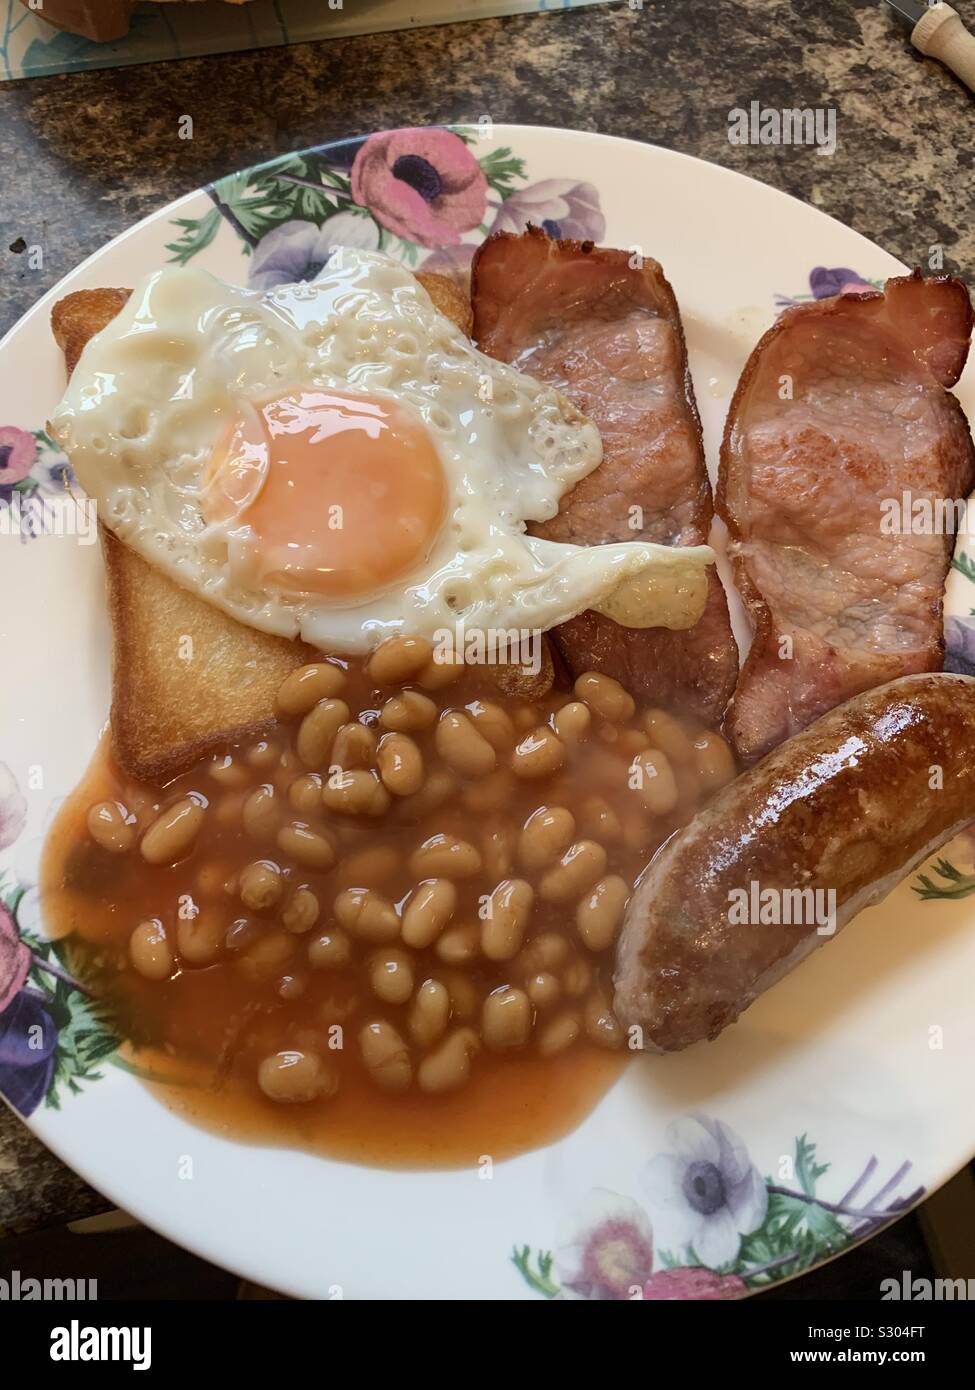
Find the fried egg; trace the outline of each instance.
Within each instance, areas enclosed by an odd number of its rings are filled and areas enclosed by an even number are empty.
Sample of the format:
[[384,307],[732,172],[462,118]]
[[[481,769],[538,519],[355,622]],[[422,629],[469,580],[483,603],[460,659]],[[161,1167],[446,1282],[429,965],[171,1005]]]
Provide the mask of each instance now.
[[480,353],[437,309],[408,269],[380,254],[345,248],[335,253],[318,280],[261,293],[233,287],[198,269],[168,268],[152,274],[135,289],[123,311],[87,345],[51,427],[108,528],[173,579],[248,625],[335,652],[363,653],[397,632],[434,638],[446,630],[545,630],[590,607],[633,626],[690,626],[704,608],[709,547],[670,548],[638,542],[579,547],[532,538],[525,524],[555,516],[562,496],[601,462],[599,431],[556,391]]

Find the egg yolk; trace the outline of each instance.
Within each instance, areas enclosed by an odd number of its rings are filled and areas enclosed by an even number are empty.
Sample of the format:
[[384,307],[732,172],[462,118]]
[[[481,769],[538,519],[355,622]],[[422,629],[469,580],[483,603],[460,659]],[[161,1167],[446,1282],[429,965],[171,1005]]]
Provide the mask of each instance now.
[[274,398],[242,415],[218,444],[210,463],[203,507],[206,522],[231,523],[233,567],[246,582],[346,599],[375,593],[428,557],[446,511],[446,482],[442,461],[420,417],[393,400],[321,390],[304,390]]

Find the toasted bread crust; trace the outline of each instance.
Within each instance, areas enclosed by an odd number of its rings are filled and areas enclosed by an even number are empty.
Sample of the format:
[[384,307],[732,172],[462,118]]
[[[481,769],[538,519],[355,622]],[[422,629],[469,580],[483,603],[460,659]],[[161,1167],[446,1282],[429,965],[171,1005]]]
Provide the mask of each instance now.
[[108,607],[114,635],[113,688],[111,714],[112,749],[119,766],[133,777],[154,782],[166,781],[204,755],[229,744],[260,737],[273,726],[276,691],[294,668],[315,658],[313,650],[302,643],[268,635],[241,624],[163,575],[103,527],[99,528],[108,581]]

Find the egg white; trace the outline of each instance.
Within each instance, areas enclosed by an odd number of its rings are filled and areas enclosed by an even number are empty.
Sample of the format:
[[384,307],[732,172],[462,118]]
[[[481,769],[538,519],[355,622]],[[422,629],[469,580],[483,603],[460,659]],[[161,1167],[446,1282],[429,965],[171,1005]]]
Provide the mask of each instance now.
[[[599,432],[560,393],[478,352],[438,310],[408,269],[377,253],[345,247],[334,255],[318,280],[261,293],[233,287],[196,268],[166,268],[138,285],[124,309],[85,349],[51,427],[86,491],[96,499],[101,519],[124,541],[181,584],[248,625],[335,652],[363,653],[398,631],[435,638],[449,629],[543,631],[601,602],[632,625],[686,626],[697,620],[704,602],[709,547],[671,548],[636,542],[579,548],[528,537],[524,523],[552,518],[566,492],[601,462]],[[447,480],[447,517],[428,555],[410,574],[358,601],[242,584],[230,573],[228,523],[206,522],[203,506],[207,466],[217,441],[241,411],[289,390],[319,388],[392,398],[419,414],[434,442]]]

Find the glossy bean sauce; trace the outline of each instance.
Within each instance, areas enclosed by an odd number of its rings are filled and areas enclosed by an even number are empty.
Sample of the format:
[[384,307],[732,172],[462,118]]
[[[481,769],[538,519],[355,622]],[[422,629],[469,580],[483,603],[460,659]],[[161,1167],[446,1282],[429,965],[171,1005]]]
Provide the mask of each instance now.
[[160,788],[137,783],[120,773],[104,745],[62,812],[47,845],[42,888],[51,931],[73,936],[86,978],[115,1013],[127,1060],[166,1103],[203,1125],[242,1139],[297,1145],[368,1164],[454,1167],[535,1148],[574,1128],[610,1086],[630,1053],[611,1008],[614,943],[631,886],[655,848],[734,772],[721,737],[636,704],[616,683],[591,675],[533,702],[503,693],[486,667],[436,671],[423,644],[385,644],[368,663],[321,662],[290,677],[279,696],[279,720],[267,737],[201,762]]

